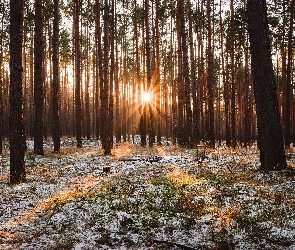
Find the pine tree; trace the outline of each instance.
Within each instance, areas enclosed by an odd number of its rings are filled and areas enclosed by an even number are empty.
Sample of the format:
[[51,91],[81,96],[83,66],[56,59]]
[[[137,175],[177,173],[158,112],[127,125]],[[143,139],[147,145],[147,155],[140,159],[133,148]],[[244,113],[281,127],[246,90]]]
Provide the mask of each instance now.
[[266,0],[248,0],[247,3],[249,36],[250,44],[250,51],[252,58],[252,69],[257,117],[258,135],[258,145],[260,152],[261,169],[272,170],[278,170],[286,168],[286,157],[284,151],[284,144],[280,120],[276,90],[276,85],[271,56],[271,51],[268,26]]
[[53,112],[52,119],[52,127],[53,125],[52,131],[52,135],[54,146],[54,152],[59,152],[60,148],[60,136],[59,113],[59,93],[60,85],[59,52],[59,0],[54,0],[54,10],[53,33],[53,51],[52,55],[53,69],[52,93],[52,114]]
[[10,118],[9,122],[10,130],[10,183],[15,184],[26,181],[26,176],[24,156],[25,150],[24,140],[25,136],[23,118],[23,102],[22,85],[23,81],[22,74],[22,41],[23,19],[23,8],[24,0],[11,0],[10,3]]

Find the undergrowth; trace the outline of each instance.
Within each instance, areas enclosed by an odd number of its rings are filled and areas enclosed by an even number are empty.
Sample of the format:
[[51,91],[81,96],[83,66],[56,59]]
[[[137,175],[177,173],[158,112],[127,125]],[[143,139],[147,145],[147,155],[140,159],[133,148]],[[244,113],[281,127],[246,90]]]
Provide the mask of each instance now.
[[[205,241],[210,243],[212,247],[219,248],[232,249],[239,246],[239,237],[243,236],[244,241],[259,249],[262,241],[264,247],[268,245],[275,246],[283,243],[289,246],[294,243],[290,237],[276,235],[273,231],[276,226],[283,223],[282,219],[288,215],[290,220],[294,219],[294,208],[289,207],[290,203],[277,204],[277,199],[286,202],[286,197],[281,193],[274,198],[266,199],[266,193],[260,196],[261,192],[243,181],[237,182],[230,176],[206,171],[195,177],[197,181],[193,184],[181,184],[165,175],[152,178],[136,179],[136,173],[132,176],[122,176],[112,185],[105,189],[71,201],[61,209],[58,213],[65,214],[68,209],[82,209],[84,225],[97,233],[97,237],[92,244],[96,246],[105,245],[112,247],[121,245],[132,246],[146,242],[152,242],[156,239],[167,240],[167,242],[176,241],[176,237],[183,240],[191,238],[191,232],[198,232]],[[60,233],[66,235],[73,231],[81,229],[72,227],[67,231],[68,222],[54,227],[59,229]],[[283,227],[287,228],[294,227],[285,223]],[[66,248],[65,243],[60,242],[59,246]],[[276,195],[272,194],[268,190],[267,195]],[[72,240],[78,244],[77,238]],[[53,221],[53,215],[48,221]],[[74,245],[70,240],[69,246]]]
[[[33,243],[38,241],[49,242],[43,249],[79,249],[79,244],[86,245],[91,249],[117,249],[122,246],[128,249],[143,249],[154,246],[156,242],[165,249],[178,249],[174,246],[188,246],[198,249],[287,249],[295,246],[295,201],[293,189],[295,183],[293,171],[287,171],[266,173],[256,168],[254,162],[239,162],[238,154],[224,159],[215,152],[205,151],[203,156],[195,161],[166,165],[160,161],[154,163],[141,161],[137,163],[131,162],[124,163],[125,171],[110,177],[98,174],[100,169],[93,167],[100,164],[99,158],[90,152],[88,161],[76,166],[75,157],[76,151],[70,150],[54,157],[58,164],[47,168],[46,161],[41,157],[27,155],[27,162],[32,171],[39,169],[44,169],[44,178],[60,166],[56,175],[65,176],[70,173],[78,179],[77,169],[82,169],[85,173],[104,180],[88,189],[69,189],[62,195],[51,196],[37,217],[35,223],[39,226],[38,239],[34,233],[27,240]],[[32,190],[35,194],[38,190],[35,186]],[[29,229],[23,227],[24,232]],[[68,156],[63,159],[63,154]],[[118,165],[118,170],[123,166]],[[34,229],[34,224],[29,226]],[[79,238],[74,237],[78,234]]]

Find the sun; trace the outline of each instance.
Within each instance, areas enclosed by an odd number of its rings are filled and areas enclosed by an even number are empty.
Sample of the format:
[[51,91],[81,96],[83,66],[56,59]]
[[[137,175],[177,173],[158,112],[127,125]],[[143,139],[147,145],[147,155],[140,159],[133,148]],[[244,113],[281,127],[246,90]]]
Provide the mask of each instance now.
[[143,101],[146,102],[150,102],[151,98],[151,94],[147,92],[144,92],[143,95]]

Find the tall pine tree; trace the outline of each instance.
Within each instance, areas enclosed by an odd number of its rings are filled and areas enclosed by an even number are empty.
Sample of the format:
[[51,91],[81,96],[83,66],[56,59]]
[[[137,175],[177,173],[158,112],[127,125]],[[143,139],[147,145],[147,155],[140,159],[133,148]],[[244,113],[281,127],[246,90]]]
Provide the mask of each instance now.
[[286,157],[284,151],[284,144],[281,126],[280,123],[280,117],[276,92],[276,85],[271,56],[271,51],[268,26],[266,0],[248,0],[247,4],[249,37],[250,43],[250,51],[252,58],[252,69],[257,117],[258,135],[258,145],[260,152],[261,169],[270,170],[278,170],[286,168]]
[[16,184],[25,181],[26,179],[25,163],[24,158],[25,149],[24,140],[25,136],[23,118],[23,101],[22,86],[23,80],[22,75],[23,71],[22,66],[22,42],[23,20],[23,12],[24,0],[11,0],[10,3],[10,117],[9,124],[10,132],[9,130],[10,138],[10,184]]

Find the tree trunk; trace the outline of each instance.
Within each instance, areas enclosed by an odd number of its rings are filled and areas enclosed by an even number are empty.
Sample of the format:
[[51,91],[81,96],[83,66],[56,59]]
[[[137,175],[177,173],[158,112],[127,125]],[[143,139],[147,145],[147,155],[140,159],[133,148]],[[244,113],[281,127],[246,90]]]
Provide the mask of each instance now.
[[178,128],[177,130],[178,124],[178,110],[176,98],[177,94],[177,83],[175,79],[175,65],[174,48],[173,44],[174,40],[173,26],[172,24],[174,21],[172,17],[171,16],[170,29],[171,34],[170,41],[170,47],[169,56],[170,62],[169,60],[170,68],[169,72],[170,76],[170,80],[172,87],[171,99],[172,105],[171,109],[172,113],[170,119],[169,124],[172,135],[173,142],[175,143],[178,136]]
[[192,130],[192,118],[191,103],[190,92],[191,94],[190,87],[189,71],[188,54],[187,39],[185,26],[184,5],[183,1],[179,1],[179,19],[181,42],[182,62],[178,62],[183,64],[182,65],[182,70],[181,74],[183,75],[183,81],[184,87],[183,85],[184,111],[184,131],[185,129],[184,138],[184,142],[187,147],[191,144]]
[[[115,58],[115,64],[114,81],[115,95],[116,93],[115,100],[115,104],[116,102],[115,109],[115,113],[116,121],[115,130],[116,130],[115,134],[116,138],[116,142],[121,142],[121,125],[120,127],[121,118],[120,113],[121,115],[120,108],[120,101],[119,82],[119,64],[118,60],[119,56],[118,47],[118,42],[116,39],[115,47],[115,51],[116,53]],[[115,27],[115,34],[117,34],[117,24]],[[117,16],[115,19],[115,23],[117,23]]]
[[[140,85],[141,87],[140,71],[140,61],[139,52],[138,25],[138,16],[137,1],[135,0],[134,1],[133,3],[135,11],[134,14],[134,30],[135,50],[135,81],[137,84],[138,98],[138,102],[141,103],[142,103],[140,90],[141,90]],[[146,141],[145,134],[145,133],[143,130],[143,124],[142,120],[143,114],[143,107],[142,104],[139,108],[140,112],[140,115],[139,120],[140,118],[139,124],[139,128],[141,136],[141,145],[145,144],[142,142]]]
[[[124,79],[122,85],[122,129],[123,141],[126,142],[127,138],[127,107],[128,103],[127,96],[128,93],[127,92],[128,88],[127,87],[128,78],[127,76],[128,72],[127,67],[127,46],[125,40],[126,40],[124,37],[123,42],[124,45],[122,53],[123,67],[123,76],[122,78]],[[124,26],[126,27],[126,23]]]
[[112,140],[111,136],[110,127],[110,120],[109,97],[109,75],[108,77],[109,69],[109,9],[108,0],[105,0],[104,13],[104,36],[103,40],[104,44],[104,48],[103,69],[103,83],[101,91],[101,118],[103,122],[102,127],[102,146],[104,150],[104,154],[106,155],[110,155],[111,153],[111,149],[112,145],[111,140]]
[[102,63],[101,42],[101,35],[100,14],[100,4],[99,0],[96,0],[95,7],[95,46],[96,50],[95,63],[95,72],[96,70],[95,79],[95,133],[96,139],[99,139],[100,135],[100,104],[99,100],[100,92],[100,84],[102,80]]
[[288,55],[286,73],[287,74],[286,79],[286,86],[285,107],[285,123],[284,121],[285,127],[285,145],[288,149],[290,147],[291,137],[290,139],[291,132],[290,134],[291,124],[291,70],[292,58],[292,53],[293,47],[292,49],[293,38],[292,40],[293,35],[294,11],[295,0],[292,0],[290,6],[290,24],[288,36]]
[[54,152],[59,152],[60,148],[60,136],[59,113],[59,87],[60,83],[59,62],[59,0],[54,0],[54,10],[53,33],[53,52],[52,56],[53,70],[52,93],[52,127],[52,135],[54,146]]
[[[141,95],[142,96],[144,92],[149,91],[149,87],[151,76],[150,54],[149,33],[149,22],[148,18],[149,10],[149,0],[145,0],[144,3],[144,12],[145,10],[144,17],[144,24],[146,24],[142,26],[143,30],[143,37],[144,35],[144,26],[145,28],[145,40],[146,38],[145,47],[145,56],[146,60],[144,65],[144,67],[146,63],[147,84],[146,85],[143,81]],[[142,100],[142,105],[140,121],[141,142],[141,146],[146,146],[147,132],[147,103]]]
[[281,126],[278,105],[278,101],[276,93],[276,86],[272,62],[271,55],[271,51],[267,18],[267,13],[266,0],[248,0],[247,4],[248,16],[248,23],[250,46],[250,51],[252,58],[252,70],[254,85],[254,91],[257,115],[258,137],[258,145],[260,152],[261,169],[272,170],[278,170],[286,168],[286,157],[284,151],[284,144]]
[[198,38],[197,58],[199,58],[198,63],[198,67],[197,88],[197,115],[197,121],[199,121],[198,126],[197,124],[198,128],[199,137],[198,141],[204,139],[204,128],[203,124],[204,118],[203,113],[204,115],[203,106],[204,99],[203,96],[203,91],[205,83],[204,78],[205,67],[204,62],[204,54],[203,52],[204,48],[204,44],[202,38],[202,33],[204,28],[202,24],[203,23],[203,19],[202,14],[204,11],[203,6],[203,2],[198,2],[198,26],[200,30],[199,30],[197,38]]
[[234,6],[233,0],[231,0],[230,6],[231,12],[231,28],[230,33],[231,31],[230,42],[231,46],[230,47],[231,68],[231,138],[232,140],[231,145],[232,147],[236,147],[237,142],[236,133],[236,129],[237,125],[236,120],[236,92],[235,73],[235,41],[234,24],[235,20],[234,19]]
[[214,148],[215,146],[215,138],[214,117],[214,80],[213,73],[214,75],[213,66],[213,52],[212,43],[211,16],[211,7],[210,5],[211,1],[207,0],[207,8],[208,28],[208,54],[207,52],[208,58],[208,69],[207,73],[208,79],[208,87],[207,85],[208,91],[208,95],[209,121],[209,133],[208,137],[209,141],[209,146]]
[[[24,81],[24,88],[29,90],[29,92],[25,93],[29,95],[24,95],[24,98],[27,98],[27,109],[24,109],[24,123],[26,128],[26,132],[30,138],[34,136],[34,39],[30,39],[30,48],[29,61],[30,59],[29,68],[29,84],[30,85],[26,86],[26,81]],[[30,28],[30,37],[34,37],[34,29],[32,25]],[[23,71],[23,74],[26,74],[26,71]],[[25,48],[23,51],[24,51],[25,54]],[[23,43],[24,45],[25,47],[25,43]]]
[[22,41],[23,19],[23,7],[24,1],[16,0],[11,0],[10,3],[10,183],[13,184],[24,182],[26,179],[25,163],[24,159],[25,147],[23,142],[25,135],[24,131],[23,110],[22,80]]
[[177,11],[176,20],[177,40],[178,44],[177,51],[177,86],[178,104],[178,108],[177,135],[177,139],[179,144],[183,146],[185,145],[185,131],[184,122],[185,94],[185,90],[183,82],[183,66],[182,41],[183,43],[181,34],[182,30],[181,23],[181,12],[183,12],[183,4],[182,0],[177,0]]
[[156,110],[157,120],[156,118],[157,124],[157,145],[161,145],[162,123],[161,101],[161,91],[160,72],[160,45],[159,26],[159,0],[156,0],[156,18],[155,23],[156,43],[156,67],[155,72],[156,78],[155,76],[156,82],[155,88],[156,102]]
[[[3,92],[2,94],[3,88],[3,67],[2,65],[3,61],[3,36],[1,31],[0,40],[0,154],[2,154],[3,148],[2,144],[3,144],[4,119],[3,121],[4,116],[3,97]],[[3,32],[4,18],[4,14],[2,15],[1,24],[1,29]]]
[[[149,0],[145,0],[144,5],[145,3],[145,12],[144,16],[145,24],[145,41],[146,61],[146,69],[147,85],[145,91],[151,94],[153,90],[152,81],[152,75],[151,60],[151,56],[150,35],[149,14]],[[147,126],[147,130],[149,131],[149,146],[152,146],[154,142],[155,138],[154,137],[155,135],[153,125],[153,112],[151,108],[149,107],[149,103],[145,103],[144,108],[144,115],[146,119],[149,118],[146,122]],[[149,117],[148,114],[148,110],[149,112]]]
[[198,114],[197,99],[199,96],[197,97],[197,88],[196,67],[196,62],[194,52],[194,48],[193,31],[193,27],[192,23],[193,15],[191,9],[192,9],[191,2],[192,1],[188,0],[189,10],[189,35],[190,55],[191,71],[192,91],[193,112],[192,119],[192,144],[196,145],[199,139],[199,119]]
[[34,127],[34,153],[40,155],[44,155],[43,146],[43,23],[42,0],[35,0],[35,23],[34,46],[34,102],[35,106]]
[[[2,95],[3,87],[3,83],[1,73],[0,74],[0,154],[4,153],[3,152],[3,148],[2,143],[3,145],[3,132],[4,128],[3,130],[4,124],[3,120],[4,114],[3,116],[4,111],[3,104],[3,93]],[[0,67],[0,71],[2,71],[1,68],[1,66]],[[0,56],[1,58],[1,54]],[[1,61],[0,64],[1,65]]]
[[[90,42],[89,25],[88,21],[86,21],[85,30],[85,53],[85,60],[86,62],[84,63],[85,67],[84,74],[85,79],[84,82],[84,106],[83,119],[82,119],[84,122],[83,126],[84,130],[84,134],[87,140],[89,140],[91,136],[91,121],[90,100],[90,91],[89,93],[90,87],[90,67],[89,67],[91,59],[90,52]],[[86,20],[89,19],[89,12],[86,17]],[[88,3],[89,5],[89,0],[88,1],[87,5]]]
[[111,49],[110,58],[111,62],[110,69],[110,88],[109,109],[109,121],[108,136],[109,138],[110,150],[113,146],[113,136],[114,118],[113,120],[114,114],[114,95],[113,91],[115,75],[115,45],[116,35],[115,31],[116,19],[116,13],[115,8],[116,10],[115,2],[116,1],[112,0],[111,13]]
[[251,119],[250,114],[251,116],[251,111],[250,94],[250,88],[249,69],[249,64],[248,66],[249,58],[249,54],[247,49],[246,48],[249,45],[245,46],[245,90],[245,95],[244,104],[245,110],[244,114],[245,114],[244,133],[244,146],[246,147],[250,145],[251,135]]
[[79,22],[80,8],[80,0],[75,0],[75,4],[74,23],[74,28],[75,26],[74,32],[75,54],[75,107],[76,129],[76,134],[77,146],[78,148],[82,147],[82,120],[81,99],[81,81],[80,83],[81,77],[81,60],[80,41],[79,28],[80,20]]

